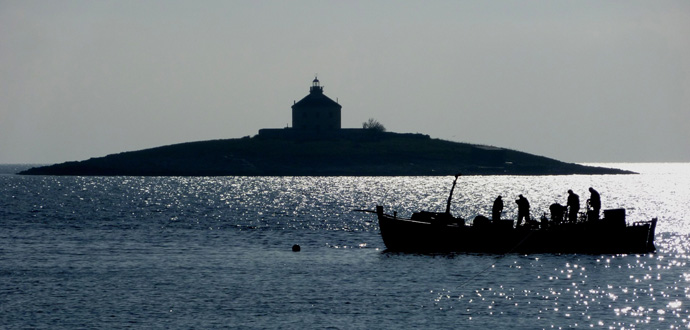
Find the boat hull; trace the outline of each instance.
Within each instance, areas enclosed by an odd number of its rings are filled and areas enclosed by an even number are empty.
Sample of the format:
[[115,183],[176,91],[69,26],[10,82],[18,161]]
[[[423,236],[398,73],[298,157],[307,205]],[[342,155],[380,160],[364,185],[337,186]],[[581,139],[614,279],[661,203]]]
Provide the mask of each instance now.
[[461,223],[436,223],[400,218],[377,211],[382,238],[388,250],[406,252],[465,252],[488,253],[571,253],[594,254],[640,254],[654,252],[654,233],[656,225],[656,219],[629,225],[603,220],[559,225],[541,229],[517,228],[489,223],[483,225],[465,226]]

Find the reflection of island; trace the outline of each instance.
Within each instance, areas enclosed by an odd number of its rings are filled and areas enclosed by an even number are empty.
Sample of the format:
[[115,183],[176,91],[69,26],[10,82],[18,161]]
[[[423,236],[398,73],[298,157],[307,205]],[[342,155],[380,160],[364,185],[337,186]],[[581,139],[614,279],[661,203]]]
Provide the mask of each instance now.
[[544,157],[502,148],[451,142],[437,139],[431,139],[428,135],[391,133],[376,129],[341,129],[341,105],[324,95],[318,79],[314,79],[308,95],[292,106],[292,127],[280,129],[260,129],[258,136],[234,139],[192,142],[110,155],[78,162],[70,162],[29,169],[19,174],[48,175],[184,175],[201,176],[224,175],[452,175],[457,173],[482,175],[501,174],[526,175],[587,174],[624,174],[633,172],[566,163]]

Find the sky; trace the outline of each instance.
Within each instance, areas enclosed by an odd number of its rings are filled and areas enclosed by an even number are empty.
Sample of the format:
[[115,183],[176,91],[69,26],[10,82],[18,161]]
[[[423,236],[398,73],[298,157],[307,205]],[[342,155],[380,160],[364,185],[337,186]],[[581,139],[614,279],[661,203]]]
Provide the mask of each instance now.
[[358,129],[368,118],[376,118],[388,131],[427,134],[433,138],[508,148],[571,162],[690,162],[690,1],[502,1],[178,1],[172,0],[64,1],[0,0],[0,163],[56,163],[185,142],[255,136],[260,128],[282,128],[291,124],[291,104],[307,95],[312,81],[317,74],[326,95],[342,104],[342,127]]

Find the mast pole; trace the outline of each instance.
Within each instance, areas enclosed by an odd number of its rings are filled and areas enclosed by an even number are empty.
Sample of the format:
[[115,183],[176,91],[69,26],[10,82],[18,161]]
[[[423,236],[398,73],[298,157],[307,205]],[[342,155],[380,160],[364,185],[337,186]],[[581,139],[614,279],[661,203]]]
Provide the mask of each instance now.
[[445,214],[450,214],[450,209],[452,198],[453,192],[455,188],[458,177],[462,174],[458,173],[457,175],[456,173],[450,192],[447,202]]

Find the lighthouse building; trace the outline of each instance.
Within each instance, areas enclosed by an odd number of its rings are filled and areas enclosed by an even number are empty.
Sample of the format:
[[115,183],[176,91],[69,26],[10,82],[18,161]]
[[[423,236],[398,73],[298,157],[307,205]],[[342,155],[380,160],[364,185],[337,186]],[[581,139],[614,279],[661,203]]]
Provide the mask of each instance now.
[[319,80],[315,78],[312,83],[308,95],[293,104],[292,109],[292,128],[296,130],[315,132],[332,131],[341,129],[341,105],[326,96],[323,92],[323,88],[320,84]]
[[341,122],[341,110],[342,106],[324,94],[318,78],[315,78],[309,90],[309,94],[298,101],[294,101],[292,107],[292,125],[282,129],[277,129],[265,128],[259,130],[259,136],[267,138],[318,138],[341,137],[349,133],[354,129],[342,129]]

